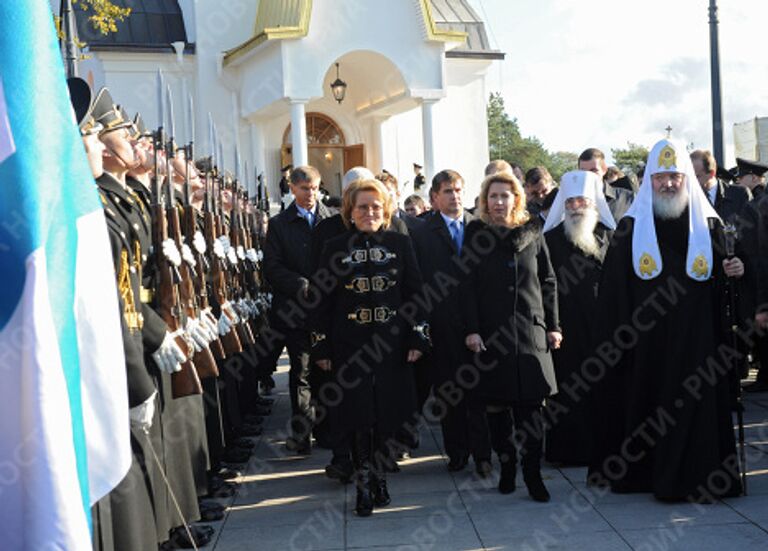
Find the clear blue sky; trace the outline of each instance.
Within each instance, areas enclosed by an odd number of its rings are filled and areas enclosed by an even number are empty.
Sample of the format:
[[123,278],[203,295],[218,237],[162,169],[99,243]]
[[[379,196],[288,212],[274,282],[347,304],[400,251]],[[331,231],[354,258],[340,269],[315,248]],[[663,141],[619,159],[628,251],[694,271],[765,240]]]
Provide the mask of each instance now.
[[[507,53],[507,59],[490,70],[488,81],[488,91],[502,91],[510,115],[518,118],[523,134],[538,136],[548,149],[578,152],[594,145],[609,154],[611,147],[622,147],[629,141],[649,145],[665,135],[664,128],[671,124],[674,136],[700,148],[711,148],[708,0],[469,0],[487,24],[492,44]],[[719,0],[721,57],[727,163],[733,163],[733,124],[768,113],[768,0]]]

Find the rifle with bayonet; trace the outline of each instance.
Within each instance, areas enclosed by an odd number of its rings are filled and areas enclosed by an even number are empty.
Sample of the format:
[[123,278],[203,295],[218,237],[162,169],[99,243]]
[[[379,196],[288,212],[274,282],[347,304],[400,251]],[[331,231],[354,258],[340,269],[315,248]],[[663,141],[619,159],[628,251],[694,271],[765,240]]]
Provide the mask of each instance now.
[[[190,175],[189,170],[190,164],[194,159],[194,149],[195,135],[193,102],[190,94],[188,98],[187,125],[190,135],[189,143],[184,148],[186,161],[185,166],[183,202],[183,227],[189,249],[194,259],[193,278],[193,289],[197,299],[197,305],[200,315],[213,318],[208,296],[206,276],[209,270],[209,264],[205,256],[207,249],[206,240],[198,228],[198,218],[197,209],[192,205]],[[227,356],[221,341],[218,336],[209,342],[210,351],[216,359],[222,360]],[[212,376],[218,376],[218,369],[214,361]]]
[[[194,350],[183,331],[181,321],[183,312],[181,311],[178,287],[181,278],[177,266],[165,254],[164,244],[169,247],[167,222],[163,202],[162,175],[160,152],[165,150],[166,146],[165,134],[163,81],[162,74],[158,71],[158,98],[159,126],[154,135],[155,157],[153,192],[152,197],[152,227],[156,283],[155,301],[158,312],[167,325],[177,344],[188,358],[181,366],[181,370],[171,375],[172,389],[172,396],[176,398],[203,393],[194,363],[190,359]],[[172,188],[170,171],[166,169],[165,176],[168,180],[168,190]],[[166,200],[172,204],[173,196],[170,192]]]
[[[240,238],[239,227],[239,210],[240,204],[238,194],[238,173],[231,183],[231,206],[228,233],[231,247],[234,254],[230,256],[230,266],[231,270],[229,283],[232,291],[232,298],[238,305],[242,323],[238,324],[238,332],[242,342],[246,345],[255,345],[255,338],[252,330],[247,321],[248,315],[244,282],[244,266],[240,265],[245,257],[245,252]],[[221,232],[224,233],[224,227]]]
[[[220,206],[217,201],[220,176],[219,162],[217,158],[217,147],[213,122],[209,113],[209,141],[211,145],[212,153],[205,175],[205,196],[203,208],[203,218],[204,234],[210,267],[210,281],[209,296],[213,297],[217,309],[216,316],[225,316],[228,320],[232,321],[230,314],[223,306],[229,303],[224,262],[224,251],[218,239],[218,221]],[[243,351],[242,343],[236,331],[231,330],[220,336],[220,339],[227,357]]]

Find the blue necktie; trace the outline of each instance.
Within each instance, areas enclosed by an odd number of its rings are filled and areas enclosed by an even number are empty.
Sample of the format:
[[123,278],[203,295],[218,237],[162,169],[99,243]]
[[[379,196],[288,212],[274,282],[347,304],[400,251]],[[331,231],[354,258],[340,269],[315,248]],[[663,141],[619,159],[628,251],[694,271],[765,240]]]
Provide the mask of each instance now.
[[307,211],[306,218],[309,224],[310,228],[314,227],[313,226],[313,213],[309,211]]
[[457,252],[460,253],[462,247],[463,237],[459,221],[455,220],[450,223],[452,240],[453,240]]

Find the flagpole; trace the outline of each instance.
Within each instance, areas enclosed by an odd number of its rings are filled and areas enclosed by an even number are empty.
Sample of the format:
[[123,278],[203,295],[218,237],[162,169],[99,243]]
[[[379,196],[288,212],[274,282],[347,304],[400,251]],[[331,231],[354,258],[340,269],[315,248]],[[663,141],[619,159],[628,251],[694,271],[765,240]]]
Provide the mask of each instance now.
[[64,48],[63,55],[66,72],[68,78],[79,77],[78,68],[78,54],[76,40],[77,34],[75,17],[72,6],[72,0],[62,0],[60,9],[61,19],[61,29],[63,36],[62,40]]
[[723,125],[721,80],[720,67],[719,42],[719,31],[718,8],[716,0],[710,0],[709,7],[710,43],[712,114],[713,145],[714,155],[719,166],[724,166]]

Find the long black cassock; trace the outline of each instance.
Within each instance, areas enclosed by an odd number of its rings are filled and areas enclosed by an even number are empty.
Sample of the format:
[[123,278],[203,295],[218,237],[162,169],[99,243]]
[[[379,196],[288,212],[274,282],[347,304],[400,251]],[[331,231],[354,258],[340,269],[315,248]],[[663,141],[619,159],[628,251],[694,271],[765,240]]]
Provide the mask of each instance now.
[[[691,279],[686,273],[689,216],[687,210],[674,221],[654,220],[663,264],[662,273],[652,280],[642,280],[634,273],[632,257],[632,234],[634,218],[622,218],[606,257],[599,295],[602,327],[598,355],[609,368],[595,391],[601,405],[594,420],[597,441],[591,469],[607,476],[615,492],[651,492],[662,501],[739,494],[739,486],[727,370],[734,363],[724,341],[722,305],[724,278],[721,255],[715,245],[712,278],[702,282]],[[714,220],[710,229],[713,245],[723,243],[722,225]]]
[[546,435],[546,457],[548,461],[574,465],[588,465],[594,434],[592,419],[593,395],[581,391],[573,378],[581,376],[579,372],[583,362],[593,354],[596,337],[596,323],[600,315],[597,302],[597,291],[602,272],[603,260],[613,232],[601,224],[596,227],[594,233],[600,249],[597,257],[588,255],[578,248],[565,236],[564,225],[560,224],[545,234],[551,262],[557,276],[558,301],[561,325],[564,338],[560,349],[552,351],[559,394],[548,399],[549,424]]

